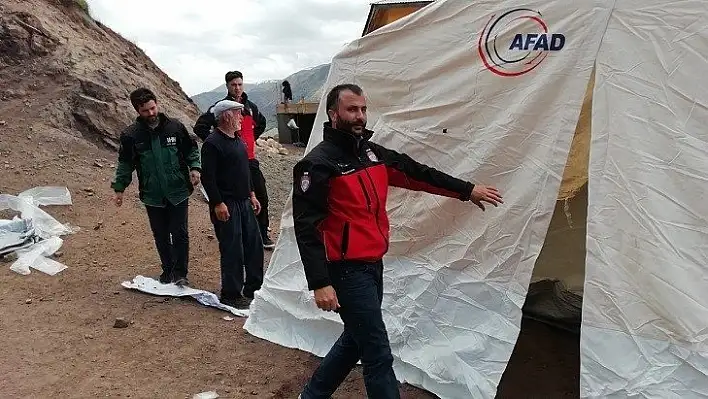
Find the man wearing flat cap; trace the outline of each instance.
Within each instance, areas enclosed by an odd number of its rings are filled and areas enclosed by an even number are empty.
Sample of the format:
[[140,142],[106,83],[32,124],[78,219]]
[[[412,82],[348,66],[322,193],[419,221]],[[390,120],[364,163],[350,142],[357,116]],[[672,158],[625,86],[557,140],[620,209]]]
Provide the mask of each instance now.
[[[265,178],[260,168],[260,163],[257,158],[255,150],[256,146],[255,140],[259,138],[265,131],[267,122],[265,117],[248,97],[244,89],[243,74],[239,71],[229,71],[225,75],[227,94],[223,100],[231,100],[243,104],[242,113],[243,117],[240,135],[245,144],[249,160],[249,165],[254,191],[261,205],[261,211],[257,218],[260,228],[264,249],[271,250],[276,246],[269,235],[268,195]],[[199,117],[193,128],[194,133],[204,141],[216,126],[216,122],[212,110],[213,106]]]
[[[263,265],[264,259],[262,238],[256,216],[261,210],[253,189],[247,152],[244,142],[240,137],[243,104],[230,100],[221,100],[211,108],[217,125],[214,131],[205,140],[201,150],[202,160],[202,183],[209,199],[210,216],[219,244],[222,285],[220,302],[238,309],[248,308],[256,290],[260,289],[263,279]],[[243,277],[245,268],[245,283]]]

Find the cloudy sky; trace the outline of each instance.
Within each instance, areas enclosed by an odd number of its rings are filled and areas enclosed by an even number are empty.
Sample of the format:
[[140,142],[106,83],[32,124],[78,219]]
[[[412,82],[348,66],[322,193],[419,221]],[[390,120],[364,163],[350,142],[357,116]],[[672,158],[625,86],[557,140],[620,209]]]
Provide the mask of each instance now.
[[246,82],[256,82],[269,79],[281,79],[299,70],[326,63],[347,43],[360,37],[369,11],[370,0],[151,0],[87,0],[93,16],[142,48],[153,61],[180,84],[189,96],[213,89],[222,84],[225,71],[237,69],[244,73]]

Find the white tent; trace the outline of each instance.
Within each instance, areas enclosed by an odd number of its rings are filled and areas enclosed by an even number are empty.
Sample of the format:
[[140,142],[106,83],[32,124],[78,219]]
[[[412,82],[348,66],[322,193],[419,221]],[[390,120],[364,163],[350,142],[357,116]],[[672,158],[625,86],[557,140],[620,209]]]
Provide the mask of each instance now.
[[[392,243],[386,261],[384,312],[399,380],[418,385],[444,398],[493,398],[518,336],[523,304],[541,249],[547,250],[554,209],[562,222],[564,202],[556,206],[572,143],[579,142],[576,156],[582,158],[582,142],[575,133],[588,83],[593,88],[588,168],[577,177],[588,196],[579,202],[581,214],[587,202],[587,229],[583,218],[571,219],[582,251],[580,273],[538,267],[538,277],[551,277],[554,272],[568,272],[561,278],[582,287],[581,397],[699,398],[708,396],[708,202],[702,198],[708,191],[708,0],[669,2],[654,0],[578,0],[571,3],[554,0],[519,2],[515,0],[441,0],[351,43],[334,58],[325,89],[344,82],[355,82],[365,89],[369,106],[369,125],[376,133],[372,140],[461,178],[494,184],[504,192],[505,206],[483,212],[464,202],[391,188],[389,203]],[[317,310],[306,286],[293,231],[289,202],[282,218],[282,231],[262,288],[254,301],[245,328],[253,335],[323,357],[342,329],[338,316]],[[321,129],[314,129],[307,150],[321,140]],[[323,99],[314,126],[326,121]]]

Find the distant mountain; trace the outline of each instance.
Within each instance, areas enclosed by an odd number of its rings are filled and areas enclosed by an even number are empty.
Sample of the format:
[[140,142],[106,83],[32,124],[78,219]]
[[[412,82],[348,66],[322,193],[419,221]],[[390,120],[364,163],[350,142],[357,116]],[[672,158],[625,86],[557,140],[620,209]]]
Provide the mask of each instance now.
[[[303,96],[306,102],[319,102],[323,94],[323,87],[329,72],[330,64],[324,64],[312,68],[299,71],[281,80],[273,80],[252,84],[245,84],[245,90],[250,100],[256,104],[268,121],[268,129],[276,127],[276,107],[282,97],[282,80],[289,80],[293,93],[293,101],[299,101]],[[203,113],[212,105],[226,95],[226,86],[222,84],[213,90],[195,95],[190,97]]]

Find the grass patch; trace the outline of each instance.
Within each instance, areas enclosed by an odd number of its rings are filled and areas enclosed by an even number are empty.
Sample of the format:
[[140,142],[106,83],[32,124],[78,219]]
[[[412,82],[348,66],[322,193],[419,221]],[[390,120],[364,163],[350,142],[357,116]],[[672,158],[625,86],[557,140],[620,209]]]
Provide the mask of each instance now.
[[74,3],[80,8],[88,15],[90,15],[90,9],[88,4],[86,0],[74,0]]

